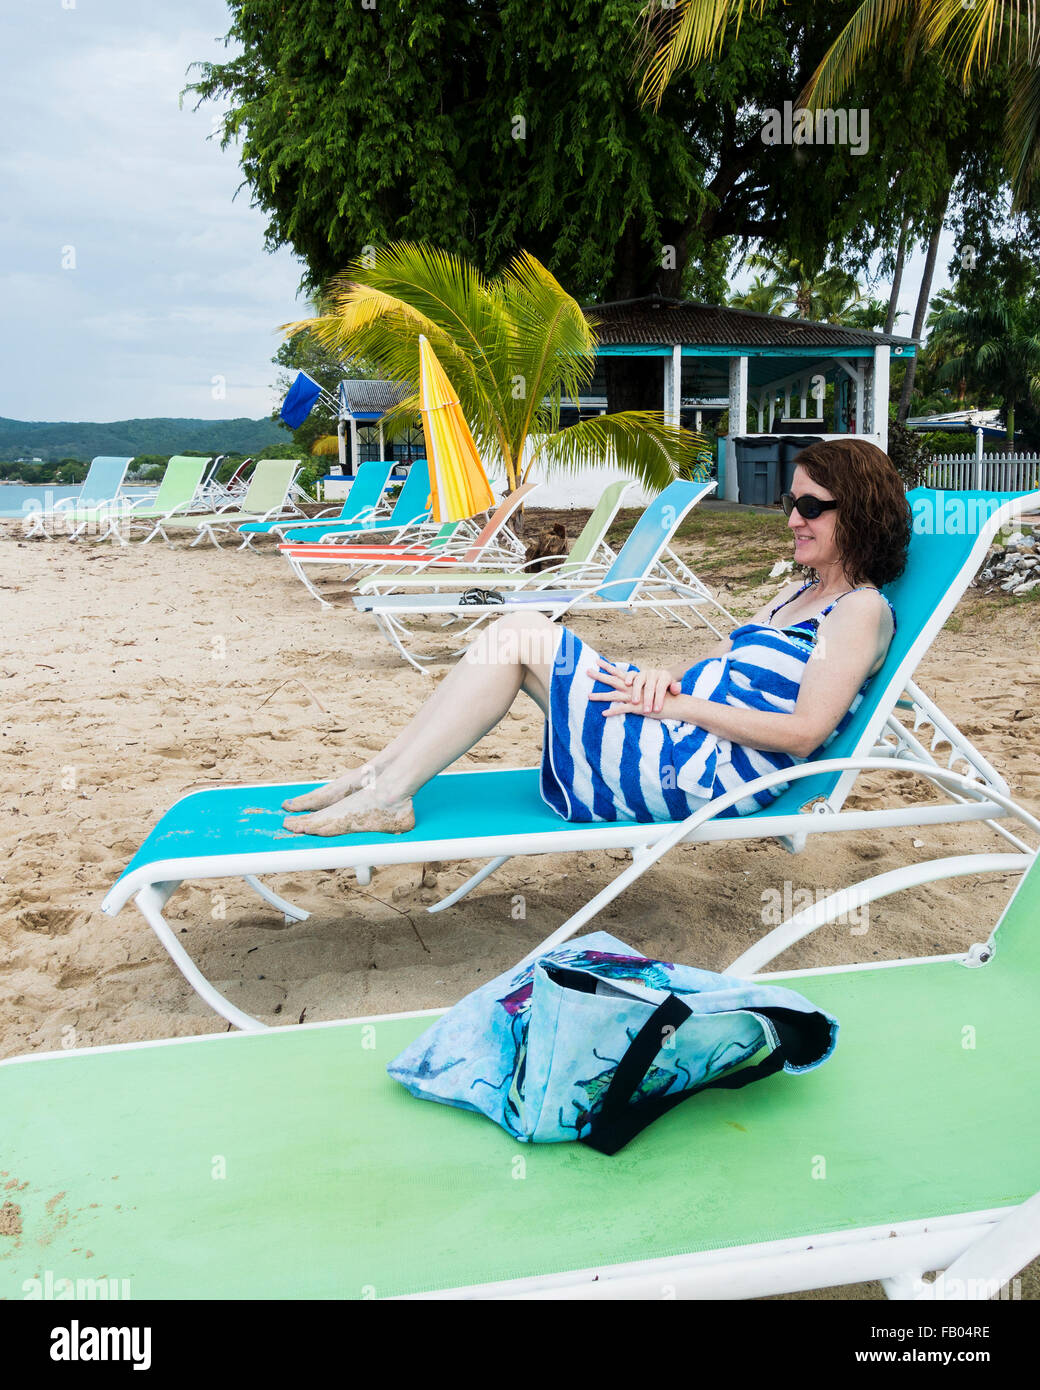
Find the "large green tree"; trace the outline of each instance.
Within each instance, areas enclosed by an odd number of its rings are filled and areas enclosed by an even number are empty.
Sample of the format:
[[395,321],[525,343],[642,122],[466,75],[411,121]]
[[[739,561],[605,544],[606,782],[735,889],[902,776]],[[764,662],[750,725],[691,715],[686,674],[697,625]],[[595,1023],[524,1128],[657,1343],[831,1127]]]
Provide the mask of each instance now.
[[[1003,124],[1003,154],[1018,208],[1027,204],[1040,164],[1040,3],[1036,0],[861,0],[848,15],[797,100],[815,109],[838,104],[880,52],[902,67],[903,79],[909,79],[924,53],[938,56],[947,73],[966,87],[1007,80],[1007,97]],[[723,52],[746,20],[766,16],[775,0],[672,0],[665,4],[649,3],[643,12],[646,36],[644,90],[657,103],[677,74]]]
[[931,69],[908,92],[899,67],[880,62],[870,74],[870,149],[858,156],[846,145],[768,145],[762,138],[764,112],[782,107],[809,79],[857,5],[851,0],[821,6],[806,0],[769,0],[760,17],[728,36],[724,48],[672,82],[655,110],[640,101],[634,45],[644,0],[574,0],[543,6],[517,0],[382,0],[372,9],[339,0],[232,0],[229,42],[241,51],[224,63],[201,65],[190,91],[225,105],[224,140],[241,142],[242,167],[255,202],[268,214],[268,243],[290,245],[304,259],[310,284],[321,285],[352,258],[398,237],[449,246],[492,273],[522,247],[539,257],[579,299],[617,299],[648,292],[681,293],[684,271],[723,238],[784,248],[820,270],[829,247],[853,242],[863,257],[892,240],[893,212],[933,210],[954,176],[945,138],[979,129],[979,120]]

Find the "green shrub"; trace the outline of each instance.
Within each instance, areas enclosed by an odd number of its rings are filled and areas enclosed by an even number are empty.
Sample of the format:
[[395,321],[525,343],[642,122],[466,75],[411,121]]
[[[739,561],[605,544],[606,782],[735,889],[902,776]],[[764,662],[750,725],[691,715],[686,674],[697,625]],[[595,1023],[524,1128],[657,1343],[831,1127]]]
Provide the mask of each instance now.
[[[932,454],[970,455],[974,457],[976,448],[976,437],[974,432],[934,431],[927,432],[916,430],[913,433],[923,439]],[[990,437],[984,440],[984,452],[1006,452],[1009,446],[1006,441]]]
[[924,437],[918,433],[910,430],[900,423],[894,421],[889,423],[888,456],[909,489],[919,486],[924,476],[925,468],[934,461],[934,457]]

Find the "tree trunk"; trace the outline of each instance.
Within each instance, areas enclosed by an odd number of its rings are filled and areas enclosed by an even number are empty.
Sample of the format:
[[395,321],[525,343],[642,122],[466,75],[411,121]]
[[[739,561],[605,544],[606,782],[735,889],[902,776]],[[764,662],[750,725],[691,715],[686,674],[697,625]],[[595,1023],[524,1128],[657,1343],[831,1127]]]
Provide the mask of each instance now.
[[909,219],[904,216],[901,227],[889,304],[884,327],[884,333],[889,334],[893,333],[905,260]]
[[1006,429],[1006,437],[1009,442],[1013,444],[1014,440],[1015,404],[1012,399],[1005,405]]
[[[912,338],[919,339],[923,329],[929,301],[940,239],[950,195],[949,189],[930,239],[916,307],[912,333]],[[909,411],[915,376],[917,359],[916,355],[908,360],[896,418],[900,424],[905,424]]]
[[[667,257],[669,267],[674,254],[675,269],[666,269],[662,263],[665,255],[652,256],[635,224],[630,221],[619,242],[614,276],[604,291],[606,301],[630,299],[657,294],[670,298],[681,295],[681,279],[687,244],[686,234],[678,229],[675,243]],[[630,410],[663,411],[663,370],[661,357],[601,357],[606,377],[607,412],[612,414]]]

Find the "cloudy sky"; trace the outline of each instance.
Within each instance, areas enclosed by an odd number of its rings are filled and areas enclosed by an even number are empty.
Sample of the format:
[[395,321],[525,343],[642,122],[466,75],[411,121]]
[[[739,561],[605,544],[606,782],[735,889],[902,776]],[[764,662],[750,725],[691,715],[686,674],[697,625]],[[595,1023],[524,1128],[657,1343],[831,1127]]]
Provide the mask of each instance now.
[[208,139],[217,107],[178,106],[192,61],[223,58],[229,11],[221,0],[4,0],[0,37],[0,309],[4,323],[0,415],[26,420],[106,420],[155,416],[216,418],[267,415],[275,400],[273,355],[282,340],[276,325],[308,312],[296,295],[303,267],[286,249],[272,255],[263,250],[264,217],[250,205],[248,188],[234,196],[241,179],[236,152]]
[[[223,0],[4,0],[0,20],[0,303],[4,329],[0,377],[0,415],[25,420],[107,420],[156,416],[217,418],[267,415],[276,400],[273,354],[282,340],[276,326],[309,311],[296,295],[303,268],[287,249],[268,254],[263,247],[264,217],[250,206],[233,147],[223,152],[210,136],[218,111],[211,103],[197,112],[178,102],[193,60],[222,60],[230,15]],[[908,333],[923,256],[908,267],[897,331]]]

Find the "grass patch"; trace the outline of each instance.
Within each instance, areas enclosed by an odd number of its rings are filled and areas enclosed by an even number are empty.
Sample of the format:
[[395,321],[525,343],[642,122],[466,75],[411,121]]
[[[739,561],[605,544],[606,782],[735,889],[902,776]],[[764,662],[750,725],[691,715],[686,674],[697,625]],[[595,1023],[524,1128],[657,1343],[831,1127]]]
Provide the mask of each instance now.
[[1005,594],[1001,593],[997,601],[999,607],[1009,607],[1040,602],[1040,585],[1026,593],[1020,594]]
[[[761,567],[741,576],[741,581],[747,585],[749,589],[755,589],[769,580],[773,566],[773,564],[760,566]],[[799,576],[795,572],[782,577],[783,583],[790,583]],[[782,582],[778,577],[777,584]]]
[[[723,541],[735,541],[759,545],[770,544],[775,540],[785,542],[788,535],[787,519],[782,512],[718,511],[702,505],[687,516],[677,530],[675,539],[681,542],[710,545]],[[615,549],[623,542],[642,513],[639,508],[624,508],[616,517],[608,532],[608,541]]]

